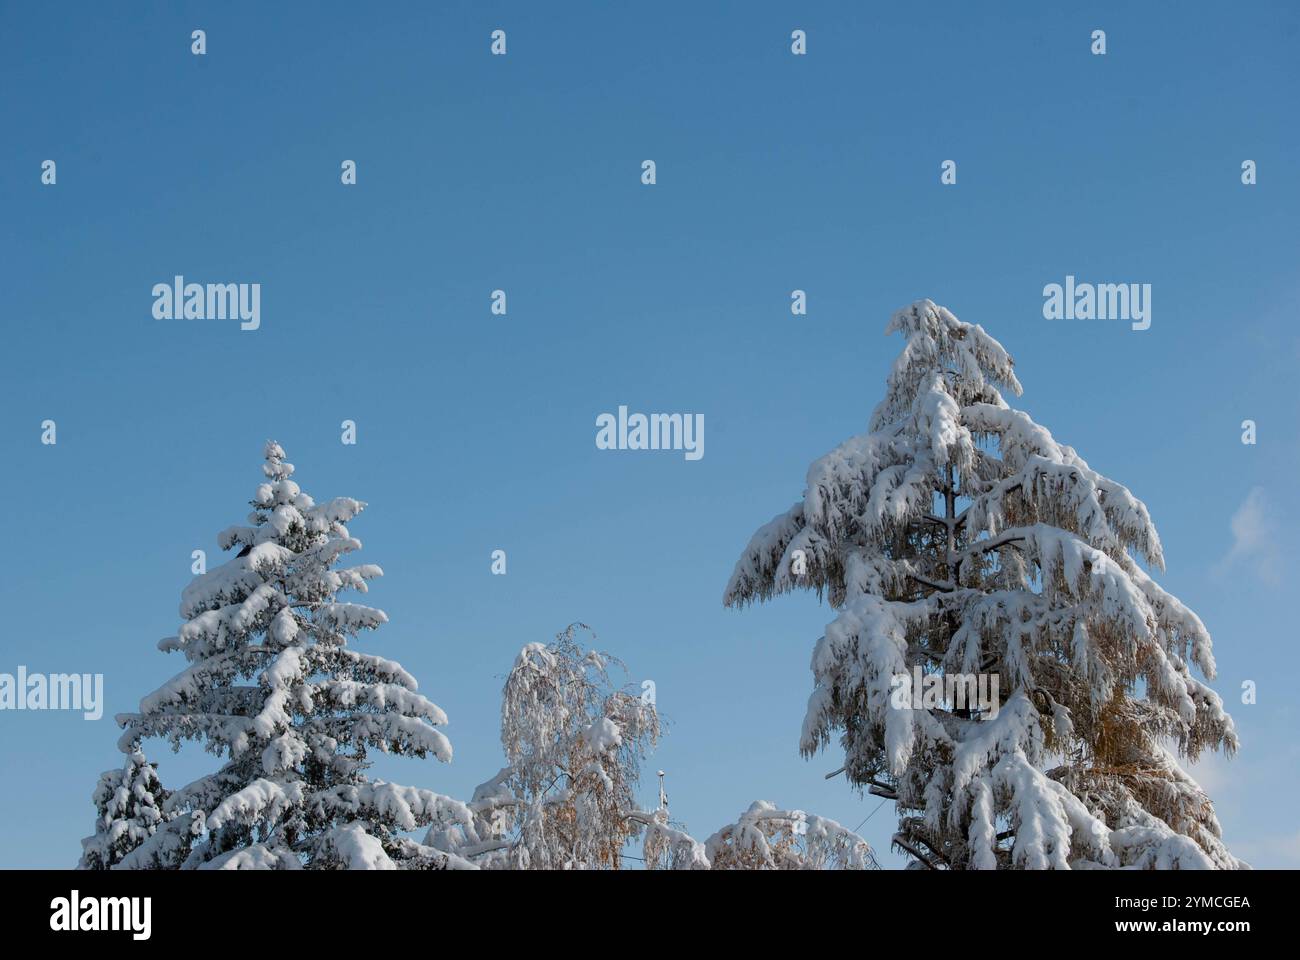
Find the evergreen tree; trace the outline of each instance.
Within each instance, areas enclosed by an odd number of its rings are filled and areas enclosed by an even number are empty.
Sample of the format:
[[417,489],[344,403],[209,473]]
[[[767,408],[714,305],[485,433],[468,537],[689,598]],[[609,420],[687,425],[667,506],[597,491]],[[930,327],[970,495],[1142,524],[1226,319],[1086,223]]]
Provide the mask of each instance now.
[[[1211,638],[1197,615],[1157,585],[1138,562],[1162,570],[1161,543],[1144,505],[1003,399],[1002,390],[1021,394],[1011,358],[987,333],[925,299],[897,313],[886,329],[907,338],[866,434],[855,436],[810,466],[802,500],[757,531],[736,565],[723,602],[735,607],[801,587],[827,597],[837,615],[813,650],[814,685],[801,735],[801,751],[810,756],[838,734],[850,783],[897,801],[901,820],[894,841],[921,868],[1243,867],[1224,847],[1211,802],[1174,757],[1196,758],[1206,748],[1234,752],[1238,740],[1218,695],[1191,674],[1191,665],[1213,680]],[[917,667],[926,675],[997,675],[1002,696],[987,711],[896,700],[893,695]]]
[[468,808],[434,792],[367,779],[369,751],[451,760],[451,745],[437,727],[447,721],[442,710],[418,693],[415,679],[393,661],[349,648],[349,640],[388,621],[382,610],[335,599],[339,590],[367,591],[367,582],[383,574],[374,564],[340,568],[338,560],[362,546],[345,527],[366,505],[346,497],[318,504],[291,479],[294,469],[277,443],[266,444],[265,481],[256,488],[247,524],[228,528],[218,536],[222,550],[239,548],[236,557],[198,577],[183,591],[178,635],[160,641],[160,650],[182,653],[190,666],[141,701],[139,713],[118,716],[125,729],[118,746],[131,754],[147,736],[165,738],[177,749],[186,740],[201,740],[208,751],[225,759],[218,770],[167,796],[163,808],[170,822],[136,850],[123,866],[169,866],[217,868],[372,868],[465,866],[465,861],[414,842],[401,834],[441,818],[470,820]]
[[142,752],[134,751],[128,755],[124,767],[103,772],[92,796],[97,812],[94,834],[82,840],[83,853],[78,869],[111,869],[153,836],[156,830],[170,818],[161,809],[169,794],[159,782],[155,764],[148,762]]

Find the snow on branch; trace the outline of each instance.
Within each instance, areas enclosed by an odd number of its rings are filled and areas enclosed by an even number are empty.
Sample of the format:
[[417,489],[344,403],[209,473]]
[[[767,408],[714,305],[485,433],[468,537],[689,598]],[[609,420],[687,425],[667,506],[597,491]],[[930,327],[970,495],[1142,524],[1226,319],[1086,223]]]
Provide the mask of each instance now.
[[[1217,694],[1191,675],[1192,664],[1211,680],[1215,670],[1209,633],[1196,614],[1157,585],[1140,563],[1163,570],[1162,545],[1146,505],[1002,398],[1022,392],[1010,356],[983,331],[924,299],[895,314],[887,329],[906,338],[866,433],[851,438],[811,464],[802,500],[755,532],[735,565],[722,599],[735,608],[799,587],[827,597],[836,614],[812,650],[813,680],[800,745],[807,756],[838,740],[848,781],[897,799],[900,818],[895,844],[924,866],[938,868],[1192,865],[1185,839],[1218,867],[1239,864],[1221,845],[1211,803],[1161,759],[1162,741],[1193,759],[1204,749],[1236,750],[1237,736]],[[964,683],[978,675],[998,680],[997,700],[980,708],[893,702],[895,684],[914,675]],[[1043,770],[1048,754],[1070,759],[1049,777]]]

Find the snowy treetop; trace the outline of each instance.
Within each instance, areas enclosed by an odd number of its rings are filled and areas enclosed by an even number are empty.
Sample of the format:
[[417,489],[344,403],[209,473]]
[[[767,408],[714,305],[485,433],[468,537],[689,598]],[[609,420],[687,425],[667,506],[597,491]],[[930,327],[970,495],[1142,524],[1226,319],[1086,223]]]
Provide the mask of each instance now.
[[180,630],[158,644],[164,652],[181,651],[190,665],[141,701],[139,713],[119,715],[121,749],[131,755],[145,738],[160,736],[177,748],[186,740],[197,740],[226,762],[215,772],[167,795],[159,803],[164,824],[122,859],[128,865],[176,865],[222,869],[341,865],[467,866],[450,854],[425,848],[399,834],[449,817],[470,820],[466,806],[429,791],[367,780],[368,750],[451,761],[452,745],[438,727],[447,724],[445,712],[418,692],[415,679],[395,662],[348,647],[361,632],[375,629],[389,620],[383,610],[337,599],[340,591],[368,592],[368,582],[383,575],[377,564],[338,567],[339,560],[363,546],[345,527],[366,505],[346,496],[318,504],[290,478],[294,471],[278,442],[265,446],[264,482],[255,489],[247,525],[228,528],[218,536],[223,549],[241,548],[235,557],[195,578],[182,592]]
[[[896,843],[923,864],[1061,866],[1073,861],[1126,865],[1146,857],[1123,830],[1165,830],[1159,861],[1191,834],[1207,863],[1237,864],[1221,845],[1209,800],[1204,798],[1192,829],[1154,782],[1167,783],[1163,742],[1193,759],[1205,748],[1236,749],[1237,735],[1218,695],[1190,673],[1193,665],[1209,680],[1216,674],[1209,633],[1197,615],[1159,586],[1141,564],[1163,570],[1163,548],[1146,506],[1121,484],[1101,474],[1024,413],[1008,406],[999,389],[1021,394],[1012,359],[997,341],[927,299],[896,313],[886,329],[907,339],[865,433],[851,438],[810,465],[802,499],[756,531],[734,567],[723,602],[737,607],[801,587],[827,596],[837,615],[814,646],[813,682],[800,745],[807,755],[820,750],[839,731],[849,781],[895,797],[907,811]],[[965,710],[900,708],[891,703],[895,679],[915,669],[931,675],[996,675],[1002,686],[995,719]],[[1103,826],[1118,847],[1089,849],[1078,831],[1099,838]],[[1053,780],[1041,770],[1049,755],[1073,756]],[[1033,837],[1051,813],[1051,830]]]

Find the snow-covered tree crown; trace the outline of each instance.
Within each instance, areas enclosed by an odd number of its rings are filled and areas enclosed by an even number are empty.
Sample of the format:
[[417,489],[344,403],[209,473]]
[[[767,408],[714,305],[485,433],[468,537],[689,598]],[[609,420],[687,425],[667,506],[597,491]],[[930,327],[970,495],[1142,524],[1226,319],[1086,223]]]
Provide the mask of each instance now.
[[[1163,743],[1194,759],[1205,747],[1237,748],[1236,734],[1218,696],[1190,674],[1189,663],[1212,680],[1215,669],[1209,634],[1195,614],[1157,585],[1138,563],[1163,569],[1161,543],[1145,506],[1123,486],[1092,470],[1081,457],[1004,400],[999,387],[1020,395],[1013,362],[997,340],[925,299],[895,314],[887,329],[907,337],[867,433],[850,439],[810,466],[803,499],[756,532],[735,567],[723,601],[735,607],[799,587],[825,594],[839,613],[813,651],[814,684],[802,735],[802,750],[811,755],[839,730],[849,781],[896,799],[905,814],[896,843],[931,866],[1067,866],[1070,862],[1236,866],[1222,844],[1209,800],[1178,767]],[[898,708],[889,702],[895,679],[918,667],[927,674],[997,674],[1005,697],[994,711]],[[1065,761],[1046,777],[1040,769],[1049,757]]]
[[159,781],[155,765],[147,761],[143,753],[136,751],[129,754],[122,768],[103,772],[92,795],[97,812],[94,834],[82,840],[83,853],[79,869],[111,869],[151,837],[167,819],[160,808],[169,795]]
[[279,443],[267,442],[263,470],[266,480],[255,489],[247,524],[227,528],[218,537],[223,551],[239,547],[238,556],[196,578],[183,592],[179,613],[185,621],[176,635],[159,642],[160,650],[181,652],[191,665],[141,702],[140,712],[117,717],[125,729],[118,746],[131,754],[145,737],[163,737],[177,747],[186,739],[201,739],[207,750],[227,760],[218,771],[168,795],[163,810],[173,819],[125,859],[124,865],[213,867],[448,866],[455,859],[399,835],[440,818],[471,818],[464,805],[424,790],[371,781],[364,774],[369,749],[450,761],[451,744],[437,728],[448,720],[441,709],[418,693],[415,679],[395,662],[347,647],[356,634],[388,622],[384,611],[335,598],[344,589],[366,593],[368,581],[383,575],[378,565],[339,567],[339,559],[361,547],[346,526],[366,505],[345,496],[318,504],[299,488]]
[[702,843],[670,823],[665,810],[634,814],[645,824],[644,859],[647,869],[780,870],[875,870],[880,868],[868,843],[856,834],[835,821],[799,810],[781,810],[769,801],[755,801],[736,821],[723,827]]
[[624,843],[639,830],[639,823],[626,815],[635,807],[634,791],[639,779],[641,759],[656,745],[662,729],[655,704],[613,681],[611,667],[627,673],[619,658],[581,646],[575,638],[579,629],[596,638],[588,626],[575,622],[558,635],[552,644],[529,643],[519,654],[503,689],[501,737],[510,772],[508,783],[520,801],[517,824],[526,865],[544,868],[585,869],[619,868]]
[[473,821],[438,822],[431,826],[423,843],[486,869],[621,869],[625,844],[640,833],[644,836],[642,860],[647,869],[731,869],[758,870],[879,869],[872,850],[863,839],[833,820],[761,801],[702,843],[670,818],[661,778],[658,809],[637,809],[634,796],[642,760],[661,734],[661,722],[652,699],[614,683],[610,669],[626,670],[619,659],[577,643],[578,630],[595,636],[588,626],[574,622],[550,644],[529,643],[518,654],[503,691],[501,740],[509,764],[476,789],[469,805]]

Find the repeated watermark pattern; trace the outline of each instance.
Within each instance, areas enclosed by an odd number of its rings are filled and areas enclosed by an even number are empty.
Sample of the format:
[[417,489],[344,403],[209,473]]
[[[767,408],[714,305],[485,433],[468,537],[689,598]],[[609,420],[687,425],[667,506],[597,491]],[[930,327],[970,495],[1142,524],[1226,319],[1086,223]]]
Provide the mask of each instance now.
[[[755,556],[736,566],[738,603],[764,598],[791,585],[788,576],[822,594],[827,591],[841,618],[843,637],[851,625],[857,632],[842,648],[828,642],[814,659],[814,672],[832,693],[819,702],[826,718],[818,736],[838,726],[839,731],[873,730],[879,725],[920,726],[922,721],[938,729],[931,719],[888,714],[885,718],[864,712],[851,716],[852,697],[863,691],[852,686],[866,674],[860,669],[871,658],[871,630],[895,629],[891,636],[906,636],[928,631],[932,639],[945,633],[946,626],[936,626],[944,617],[952,621],[968,614],[951,601],[986,589],[984,561],[989,570],[1013,583],[1005,592],[1047,597],[1046,573],[1043,582],[1031,583],[1035,574],[1027,573],[1018,587],[1016,565],[1025,561],[1026,570],[1037,564],[1041,572],[1048,569],[1048,559],[1060,551],[1072,585],[1086,581],[1100,596],[1140,607],[1138,591],[1119,589],[1136,578],[1125,551],[1137,556],[1141,545],[1152,540],[1144,530],[1116,545],[1092,538],[1088,524],[1101,528],[1112,521],[1111,512],[1125,511],[1124,523],[1146,528],[1145,510],[1127,506],[1127,491],[1101,476],[1095,475],[1071,451],[1069,461],[1055,459],[1056,448],[1043,440],[1034,465],[1043,473],[1019,477],[1020,464],[997,459],[1032,433],[999,399],[1019,391],[1002,391],[1000,395],[991,385],[1016,385],[1011,359],[1002,356],[1001,345],[985,338],[982,328],[958,320],[926,300],[932,314],[913,306],[914,314],[899,311],[910,337],[907,350],[896,366],[889,389],[902,391],[920,377],[910,379],[911,365],[922,366],[930,389],[923,403],[887,404],[879,409],[901,411],[897,422],[886,420],[886,430],[898,427],[880,446],[900,462],[883,466],[876,462],[878,450],[857,438],[809,472],[801,511],[786,515],[784,523],[770,524],[753,540]],[[324,556],[336,547],[340,554],[360,548],[344,526],[365,505],[351,498],[318,501],[304,495],[291,478],[293,467],[285,462],[278,444],[268,443],[263,481],[253,500],[254,512],[248,522],[255,527],[231,527],[220,535],[222,550],[237,550],[229,560],[213,561],[219,567],[210,571],[205,549],[194,549],[190,553],[190,572],[197,579],[192,596],[206,597],[203,603],[193,602],[188,628],[169,640],[178,649],[191,642],[199,662],[211,655],[194,639],[210,629],[237,639],[222,656],[265,652],[248,641],[259,633],[272,636],[253,609],[230,612],[228,591],[245,604],[254,595],[240,592],[251,582],[262,592],[254,591],[257,602],[269,596],[283,598],[285,615],[273,627],[288,647],[297,631],[294,610],[311,609],[320,619],[310,621],[311,628],[330,629],[332,639],[349,639],[358,629],[372,629],[387,621],[387,613],[353,604],[335,602],[334,593],[345,587],[366,592],[365,580],[381,575],[376,565],[333,570],[334,556]],[[609,850],[620,851],[630,835],[620,833],[629,817],[651,816],[633,808],[629,800],[637,769],[620,767],[619,750],[637,753],[630,748],[633,730],[642,732],[651,744],[658,737],[657,686],[654,680],[627,681],[616,694],[602,690],[590,679],[589,672],[604,674],[607,661],[604,652],[575,653],[563,645],[527,644],[513,673],[519,742],[537,730],[548,730],[555,716],[566,713],[552,704],[541,709],[551,715],[524,715],[527,705],[545,702],[536,689],[581,691],[583,708],[608,710],[585,719],[568,738],[558,756],[567,764],[573,756],[582,756],[581,777],[572,777],[564,789],[606,791],[602,796],[618,796],[606,806],[618,814],[611,818]],[[432,813],[418,824],[429,829],[425,846],[413,840],[389,841],[383,830],[375,828],[373,837],[356,817],[334,826],[329,842],[318,847],[289,849],[298,838],[290,838],[283,849],[271,849],[281,838],[262,821],[258,835],[267,838],[264,848],[248,861],[280,865],[392,867],[395,860],[417,868],[446,867],[453,857],[474,865],[500,867],[502,861],[491,860],[498,842],[504,850],[513,841],[503,837],[543,835],[537,823],[509,818],[549,815],[545,803],[516,803],[518,799],[487,792],[475,794],[474,821],[482,836],[457,847],[448,840],[457,824],[438,823]],[[952,715],[941,718],[945,736],[954,728],[986,739],[991,745],[1003,730],[1010,732],[978,760],[981,764],[1009,744],[1007,767],[1028,760],[1022,747],[1048,723],[1049,712],[1026,700],[1027,693],[1052,699],[1047,689],[1017,680],[1016,689],[1003,692],[998,672],[947,672],[936,667],[941,658],[931,653],[924,669],[919,663],[910,672],[891,673],[906,663],[895,657],[871,677],[890,677],[888,707],[896,711],[935,711]],[[1044,268],[1035,267],[1026,278],[1017,281],[1014,296],[1022,311],[1032,315],[1038,310],[1033,298],[1042,278],[1040,268],[1051,280],[1041,287],[1041,318],[1052,322],[1099,321],[1129,324],[1134,332],[1153,329],[1153,283],[1142,280],[1086,279],[1062,272],[1090,261],[1086,253],[1072,259],[1054,259]],[[952,810],[967,811],[986,804],[986,820],[962,826],[957,843],[936,842],[927,836],[929,821],[916,820],[893,838],[915,862],[937,869],[946,851],[985,843],[988,860],[941,864],[946,867],[1022,864],[1016,847],[1034,847],[1018,842],[1020,808],[1006,803],[1001,791],[1009,796],[1026,784],[1037,790],[1041,785],[1030,777],[1009,778],[967,807],[970,797],[954,795]],[[261,330],[262,283],[244,280],[194,282],[179,272],[151,286],[152,317],[160,321],[235,322],[243,332]],[[638,412],[623,404],[595,415],[597,451],[673,452],[689,463],[704,459],[705,427],[703,412]],[[0,711],[79,711],[86,720],[98,720],[104,715],[104,674],[32,672],[22,663],[12,673],[0,672]],[[697,169],[685,161],[675,145],[652,140],[625,145],[604,169],[622,191],[635,195],[638,205],[653,206],[672,197]],[[75,889],[50,901],[49,927],[53,932],[128,932],[135,940],[150,940],[153,918],[150,897],[86,897]],[[289,670],[264,671],[257,663],[237,675],[242,680],[259,673],[261,684],[221,687],[219,671],[188,670],[184,683],[164,688],[142,701],[141,714],[121,723],[140,734],[132,749],[146,736],[158,735],[145,720],[174,724],[173,729],[189,723],[189,715],[180,711],[165,713],[163,707],[187,700],[190,682],[218,684],[204,693],[237,691],[239,698],[256,699],[267,692],[263,688],[279,684],[272,693],[286,703],[299,680]],[[348,203],[366,200],[390,169],[365,144],[342,140],[314,160],[312,184],[325,184],[332,201]],[[466,295],[474,320],[494,331],[509,330],[522,323],[536,304],[536,290],[527,285],[527,274],[514,273],[509,263],[477,277]],[[814,331],[837,304],[835,291],[817,286],[816,317],[809,323],[809,289],[822,281],[804,267],[774,277],[760,295],[765,322],[775,321],[786,330]],[[1088,857],[1101,861],[1114,852],[1106,864],[1139,864],[1138,841],[1106,826],[1091,810],[1070,810],[1086,823],[1059,824],[1052,843],[1039,843],[1044,855],[1068,848],[1071,857],[1092,864]],[[434,729],[447,720],[433,704],[405,689],[406,673],[394,662],[375,658],[373,669],[403,681],[372,690],[374,703],[387,707],[392,699],[413,712],[402,717],[414,722],[394,725],[427,739],[414,746],[415,741],[395,740],[398,754],[407,747],[423,758],[429,752],[442,759],[444,737]],[[963,154],[961,142],[946,144],[938,141],[915,160],[912,178],[934,191],[937,164],[938,187],[957,187],[960,157],[963,191],[941,190],[942,202],[955,206],[975,196],[985,170],[980,157]],[[316,418],[310,427],[328,440],[331,456],[355,458],[354,449],[380,447],[386,428],[381,415],[375,415],[352,397]],[[1125,34],[1116,29],[1116,57],[1108,59],[1107,31],[1078,23],[1068,43],[1077,58],[1088,63],[1087,70],[1106,72],[1125,60]],[[154,794],[144,787],[124,787],[129,783],[144,784],[157,772],[141,753],[111,782],[119,784],[117,792],[148,807],[146,814],[133,811],[150,828],[168,823],[171,810],[153,813]],[[786,60],[784,48],[787,30],[789,54],[800,61],[782,68],[802,75],[816,69],[823,49],[820,44],[810,59],[809,31],[786,24],[768,36],[769,50]],[[287,782],[300,787],[307,780],[295,779],[303,757],[289,734],[257,753],[268,777],[259,775],[256,786],[271,783],[272,769]],[[475,577],[482,578],[485,554],[489,576],[506,578],[493,585],[502,597],[512,591],[520,581],[507,577],[507,549],[497,546],[481,530],[470,555]],[[189,69],[203,70],[219,62],[225,40],[213,23],[214,57],[196,63],[184,55],[185,43],[196,58],[208,57],[208,33],[203,29],[188,30],[188,42],[179,30],[172,34],[172,53],[179,53]],[[828,835],[827,823],[798,810],[781,812],[779,817],[770,809],[751,809],[753,823],[788,822],[789,833],[807,843]],[[70,194],[80,173],[75,158],[63,157],[62,171],[54,158],[38,161],[40,187],[62,187],[41,197],[58,202]],[[1218,158],[1216,176],[1241,198],[1236,188],[1238,175],[1242,186],[1256,187],[1259,168],[1253,159],[1237,160],[1255,147],[1244,146]],[[138,279],[129,281],[132,315],[145,324],[147,317],[138,298],[149,279],[166,275],[183,264],[205,270],[202,260],[188,252],[181,258],[147,265]],[[1219,441],[1239,453],[1233,424],[1240,423],[1240,446],[1254,447],[1258,443],[1255,419],[1240,419],[1247,412],[1265,413],[1266,405],[1230,410],[1219,428]],[[58,424],[53,417],[68,418],[65,448],[40,454],[53,460],[69,453],[86,427],[65,410],[40,420],[40,444],[53,449],[58,443]],[[230,802],[213,808],[184,811],[198,825],[192,830],[196,837],[205,831],[217,834],[228,825],[230,808],[246,812],[253,821],[263,814]],[[990,441],[979,453],[962,450],[973,469],[961,467],[952,454],[959,444],[958,434],[944,431],[939,414],[973,418],[965,434]],[[985,541],[968,530],[959,531],[964,518],[988,509],[990,501],[1019,490],[1014,506],[995,518],[998,522],[1010,518],[1016,523],[990,522],[990,513],[979,518],[988,523]],[[1086,616],[1080,614],[1073,640],[1075,658],[1091,667],[1084,654],[1097,654],[1098,661],[1111,654],[1103,642],[1112,640],[1100,630],[1097,637],[1088,636]],[[591,448],[585,446],[589,412],[563,421],[563,448],[571,454],[586,457]],[[638,822],[658,830],[666,842],[682,843],[686,859],[704,855],[667,828],[667,798],[663,786],[664,771],[659,772],[662,821],[652,817]],[[898,802],[906,810],[909,804],[918,809],[916,797],[907,795],[908,782],[903,775],[893,775],[891,784],[871,783],[878,795]],[[1243,556],[1263,542],[1252,513],[1246,510],[1234,524]],[[491,68],[507,72],[529,61],[536,49],[524,30],[514,34],[515,57]],[[1039,498],[1056,497],[1051,510],[1029,500],[1028,492],[1033,483],[1073,485],[1075,501],[1059,497],[1061,491],[1053,488]],[[933,568],[923,568],[902,556],[918,544],[937,551]],[[486,47],[491,57],[507,57],[507,30],[491,29]],[[325,547],[319,542],[304,548],[298,539],[304,530],[330,530],[321,537],[348,541]],[[31,187],[37,157],[46,156],[44,146],[35,146],[20,170],[22,182]],[[518,577],[527,580],[529,568],[537,566],[528,544],[513,540],[510,549],[523,549]],[[99,825],[115,842],[125,831],[125,810],[117,810],[118,820],[108,819]],[[916,487],[919,493],[906,489],[914,475],[939,464],[938,485],[927,482]],[[322,569],[310,571],[310,582],[299,569],[287,574],[276,565],[296,557],[295,563],[320,562]],[[280,332],[283,315],[276,306],[270,330],[252,343],[270,343]],[[862,617],[859,624],[853,606],[865,594],[880,602],[866,605],[879,618]],[[30,430],[38,417],[44,417],[44,407],[24,416],[21,424],[24,445],[31,442]],[[1010,662],[997,656],[969,657],[967,663],[987,669]],[[586,861],[564,849],[555,860],[565,866],[603,862],[591,857]],[[284,810],[302,802],[291,790],[268,800],[268,807],[284,803]],[[1241,703],[1249,705],[1256,702],[1256,684],[1253,680],[1241,681]],[[907,584],[873,595],[888,570]],[[203,858],[209,851],[199,850],[178,830],[176,848],[184,846],[189,857]],[[1161,274],[1139,262],[1122,275],[1159,278]],[[1079,520],[1076,500],[1096,499],[1096,508],[1087,516],[1088,523]],[[1116,907],[1147,910],[1154,906],[1154,901],[1116,899]],[[277,305],[296,303],[286,290],[287,282],[276,281]],[[365,179],[360,189],[343,192],[341,202],[333,178],[340,186],[357,187],[360,163],[365,163]],[[879,517],[862,511],[897,492],[887,511],[882,508]],[[363,684],[350,678],[338,684],[341,698],[354,697],[353,687]],[[566,682],[529,686],[549,669]],[[681,397],[655,397],[648,403],[672,408],[686,399]],[[1005,705],[1003,723],[990,730],[965,721],[993,721]],[[664,191],[645,192],[637,188],[657,186],[661,161],[667,178]],[[929,446],[912,448],[910,430],[922,431]],[[1215,865],[1233,864],[1225,850],[1211,849]],[[488,23],[475,35],[475,57],[483,57],[483,37]],[[365,414],[364,445],[359,443],[358,419],[339,417]],[[847,762],[839,772],[854,776],[854,770],[868,769],[865,764]],[[933,606],[931,621],[911,616],[927,604]],[[880,707],[880,691],[873,687],[863,700]],[[1151,339],[1141,338],[1141,346],[1156,345],[1166,328],[1164,324]],[[732,436],[717,420],[718,442],[728,444]],[[1065,703],[1052,703],[1058,721],[1070,714]],[[508,313],[506,285],[516,298],[516,315]],[[838,656],[848,664],[839,674],[827,664]],[[1062,700],[1079,692],[1064,684],[1056,691]],[[1243,196],[1251,201],[1267,196],[1267,186]],[[558,805],[572,802],[572,797],[555,795],[545,802]],[[992,492],[970,493],[967,475],[971,484],[985,484]],[[1273,422],[1266,423],[1267,438],[1284,432]],[[590,403],[597,409],[607,406],[614,397],[597,398]],[[959,499],[982,498],[980,506],[969,509]],[[356,703],[331,704],[320,708],[343,711]],[[478,809],[500,801],[502,807],[485,815]],[[241,802],[251,805],[258,790],[240,795]],[[1170,844],[1167,856],[1183,856],[1182,847]],[[1020,525],[1020,515],[1040,510],[1041,514]],[[879,539],[884,529],[898,541],[888,544]],[[995,769],[977,785],[982,789],[998,774]],[[186,538],[173,556],[179,559],[190,543]],[[707,476],[712,468],[704,471],[687,470],[688,476]],[[683,698],[680,690],[665,691],[674,701]],[[861,564],[848,573],[846,556]],[[982,635],[971,642],[995,646]],[[711,464],[721,467],[721,446]],[[903,762],[912,762],[907,751],[897,751]],[[935,824],[938,807],[925,811]],[[908,599],[896,600],[897,592],[906,589]],[[488,297],[488,314],[483,313],[483,295]],[[280,276],[254,267],[264,277]],[[1080,593],[1081,609],[1090,598]],[[1164,616],[1163,610],[1153,610],[1150,617]],[[647,459],[639,459],[637,467],[648,467]],[[939,741],[917,740],[922,747]],[[962,379],[978,380],[977,389]],[[707,856],[716,856],[711,840]],[[562,670],[567,655],[574,661]],[[860,575],[860,581],[851,582],[852,573]],[[485,841],[494,829],[497,839]],[[435,843],[449,844],[445,849],[433,847]],[[935,515],[928,514],[933,497]],[[789,846],[783,839],[772,846]],[[946,388],[952,396],[938,397]],[[591,784],[576,782],[585,776]],[[551,744],[533,745],[546,750]],[[291,702],[305,704],[305,697]],[[184,329],[183,323],[168,329]],[[601,854],[616,859],[617,853]],[[974,370],[988,364],[989,370]],[[593,690],[602,696],[587,696]],[[1102,550],[1092,544],[1102,542]]]
[[151,288],[154,301],[152,311],[155,319],[217,320],[238,319],[242,330],[251,331],[260,328],[261,283],[187,283],[182,275],[176,275],[171,283],[158,283]]
[[914,709],[957,711],[975,713],[982,719],[991,719],[997,716],[999,708],[999,676],[994,673],[926,673],[917,664],[911,673],[895,674],[891,679],[890,705],[895,709],[905,710]]
[[0,672],[0,710],[29,711],[82,711],[86,720],[99,720],[103,713],[103,673],[51,673],[29,672],[25,665],[19,665],[15,673]]
[[1152,287],[1151,283],[1102,283],[1076,282],[1074,275],[1067,275],[1064,284],[1050,283],[1043,287],[1044,302],[1042,312],[1044,318],[1050,320],[1115,320],[1132,321],[1132,330],[1144,331],[1150,328]]
[[597,433],[595,439],[597,450],[662,450],[683,451],[685,460],[698,461],[704,457],[704,415],[700,413],[633,413],[629,414],[627,406],[621,404],[617,409],[617,414],[601,413],[596,418]]

